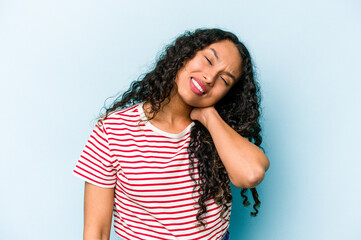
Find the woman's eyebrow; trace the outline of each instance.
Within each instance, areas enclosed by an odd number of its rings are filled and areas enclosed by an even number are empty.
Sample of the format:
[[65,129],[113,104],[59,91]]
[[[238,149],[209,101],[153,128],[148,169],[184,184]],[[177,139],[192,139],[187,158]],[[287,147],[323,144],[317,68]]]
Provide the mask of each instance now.
[[210,49],[213,53],[217,60],[219,60],[219,58],[217,52],[216,53],[215,49],[211,48]]
[[236,80],[235,76],[228,72],[226,72],[227,75],[233,79],[233,81],[237,81]]
[[[219,60],[219,57],[215,49],[211,48],[210,49],[213,53],[217,60]],[[233,79],[233,81],[236,81],[236,77],[230,73],[228,72],[226,72],[227,75]]]

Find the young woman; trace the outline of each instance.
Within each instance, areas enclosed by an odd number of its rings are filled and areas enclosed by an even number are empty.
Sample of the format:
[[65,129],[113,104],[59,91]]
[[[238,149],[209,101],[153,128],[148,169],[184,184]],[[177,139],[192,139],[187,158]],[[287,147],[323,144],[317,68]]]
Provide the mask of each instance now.
[[258,213],[259,200],[255,187],[262,181],[269,166],[269,161],[259,146],[261,142],[259,119],[259,101],[257,84],[254,79],[252,62],[248,51],[234,34],[218,29],[201,29],[183,35],[167,48],[152,71],[145,75],[143,79],[133,82],[128,91],[107,110],[105,115],[100,118],[74,170],[74,174],[85,180],[84,239],[109,239],[113,212],[115,232],[124,239],[227,239],[232,198],[229,182],[242,189],[245,207],[249,204],[244,194],[247,189],[251,189],[255,203],[253,216]]

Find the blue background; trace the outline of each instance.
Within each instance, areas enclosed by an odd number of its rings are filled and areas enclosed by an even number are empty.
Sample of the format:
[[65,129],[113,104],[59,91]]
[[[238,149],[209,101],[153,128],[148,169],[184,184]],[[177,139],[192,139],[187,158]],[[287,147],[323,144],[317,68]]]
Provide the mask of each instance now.
[[[150,69],[163,48],[184,31],[202,27],[220,27],[234,32],[245,42],[253,55],[263,96],[262,109],[263,145],[272,165],[258,189],[262,203],[259,215],[255,218],[250,217],[251,208],[242,207],[238,189],[233,188],[234,202],[230,228],[232,240],[247,240],[361,239],[361,178],[360,137],[361,69],[360,65],[361,43],[361,2],[357,0],[245,1],[184,0],[180,1],[48,1],[0,0],[0,104],[1,109],[0,168],[0,239],[81,239],[83,223],[83,182],[72,175],[72,170],[89,136],[105,100],[125,90],[133,80]],[[111,239],[116,239],[114,232]]]

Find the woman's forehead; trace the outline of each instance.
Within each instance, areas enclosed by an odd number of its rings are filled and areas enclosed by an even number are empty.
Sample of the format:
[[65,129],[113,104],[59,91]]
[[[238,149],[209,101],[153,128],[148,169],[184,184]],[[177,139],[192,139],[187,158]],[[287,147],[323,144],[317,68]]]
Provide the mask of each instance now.
[[223,64],[227,65],[227,66],[232,73],[236,76],[240,77],[241,73],[242,58],[240,54],[238,49],[234,43],[228,40],[224,40],[211,44],[202,50],[208,52],[212,55],[213,55],[216,60]]

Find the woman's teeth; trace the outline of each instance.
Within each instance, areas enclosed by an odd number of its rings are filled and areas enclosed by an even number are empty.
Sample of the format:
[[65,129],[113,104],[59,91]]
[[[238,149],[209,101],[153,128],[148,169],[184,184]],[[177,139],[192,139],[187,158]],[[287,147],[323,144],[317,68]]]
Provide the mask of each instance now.
[[204,92],[202,88],[198,83],[199,82],[195,81],[192,77],[192,81],[193,83],[199,91],[203,94],[204,94]]

